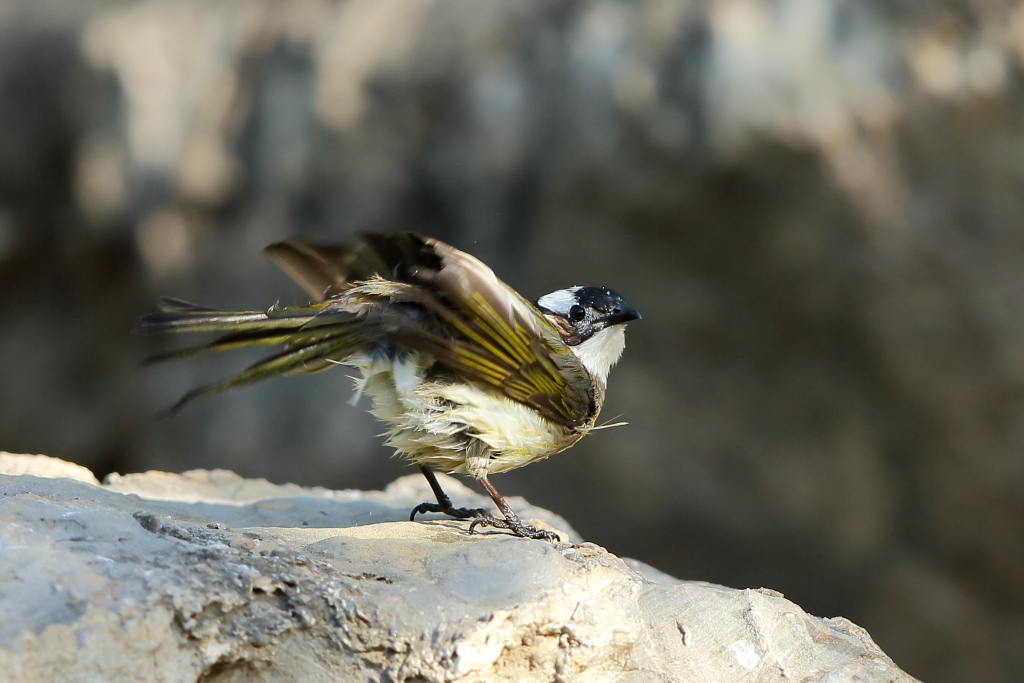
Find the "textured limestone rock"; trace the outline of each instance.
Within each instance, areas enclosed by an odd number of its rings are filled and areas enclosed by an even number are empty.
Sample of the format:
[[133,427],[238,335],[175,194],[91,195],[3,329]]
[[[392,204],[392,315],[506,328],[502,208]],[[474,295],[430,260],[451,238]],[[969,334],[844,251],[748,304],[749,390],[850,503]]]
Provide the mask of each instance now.
[[[117,476],[101,487],[77,466],[45,458],[4,454],[0,459],[0,663],[4,681],[289,681],[352,680],[421,681],[910,681],[861,629],[846,620],[814,618],[771,590],[734,590],[707,583],[679,581],[634,561],[622,560],[596,545],[523,540],[500,533],[467,534],[465,522],[405,522],[410,507],[429,493],[416,477],[401,478],[382,492],[332,491],[246,480],[224,471]],[[560,518],[520,504],[526,515],[558,528],[565,538],[577,538]],[[444,484],[459,505],[483,502],[452,479]]]

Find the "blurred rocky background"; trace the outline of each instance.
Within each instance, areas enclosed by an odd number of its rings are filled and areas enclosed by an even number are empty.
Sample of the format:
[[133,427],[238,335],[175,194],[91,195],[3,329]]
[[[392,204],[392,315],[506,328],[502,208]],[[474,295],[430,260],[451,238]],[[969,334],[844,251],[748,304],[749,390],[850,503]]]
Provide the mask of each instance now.
[[645,316],[629,330],[626,356],[613,373],[604,417],[630,424],[594,434],[567,453],[494,480],[499,489],[563,514],[588,539],[682,578],[780,590],[814,615],[842,615],[865,627],[903,669],[928,681],[1014,682],[1024,678],[1024,237],[1024,5],[1018,3],[753,0],[467,3],[454,0],[0,1],[0,448],[72,459],[99,473],[217,467],[299,485],[376,488],[409,470],[381,447],[370,415],[347,404],[351,385],[341,371],[271,382],[212,399],[166,421],[153,418],[184,391],[254,360],[229,357],[145,369],[143,358],[166,343],[129,335],[134,319],[165,293],[217,306],[257,309],[304,300],[301,291],[260,256],[261,246],[290,235],[342,243],[359,231],[418,230],[477,254],[527,297],[576,283],[614,286]]

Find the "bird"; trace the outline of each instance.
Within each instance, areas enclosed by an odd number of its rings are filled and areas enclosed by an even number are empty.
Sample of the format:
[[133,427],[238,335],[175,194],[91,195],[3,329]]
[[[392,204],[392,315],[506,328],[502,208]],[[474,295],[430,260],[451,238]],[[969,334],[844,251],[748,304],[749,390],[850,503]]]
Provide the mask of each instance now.
[[[488,526],[526,538],[560,541],[556,533],[524,524],[489,480],[489,475],[508,471],[564,451],[596,427],[611,369],[623,353],[625,324],[642,318],[618,293],[605,287],[573,286],[527,301],[479,259],[436,239],[408,233],[364,234],[352,246],[315,244],[292,237],[264,248],[265,255],[305,290],[313,302],[300,306],[275,305],[264,311],[227,311],[205,307],[172,297],[159,298],[156,311],[142,316],[136,330],[146,333],[220,333],[210,342],[155,354],[150,360],[186,359],[201,354],[256,347],[277,349],[243,371],[187,392],[168,412],[174,412],[200,399],[273,376],[302,374],[348,365],[356,385],[353,403],[367,395],[371,413],[385,425],[385,443],[421,469],[437,501],[418,504],[410,514],[439,513],[458,519],[472,519],[468,532]],[[502,514],[500,518],[483,509],[456,508],[438,483],[434,470],[474,477]]]

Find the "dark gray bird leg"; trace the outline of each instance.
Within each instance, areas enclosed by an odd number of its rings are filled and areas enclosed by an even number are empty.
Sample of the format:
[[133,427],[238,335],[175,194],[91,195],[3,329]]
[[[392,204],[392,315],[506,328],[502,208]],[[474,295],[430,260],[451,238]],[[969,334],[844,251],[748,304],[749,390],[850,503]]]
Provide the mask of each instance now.
[[419,468],[427,480],[437,500],[437,503],[421,503],[412,510],[409,521],[414,521],[417,514],[427,513],[428,512],[445,514],[457,519],[484,518],[490,517],[490,513],[482,508],[471,509],[454,507],[451,500],[444,492],[431,469],[425,466],[420,466]]
[[469,530],[471,534],[477,526],[501,528],[509,530],[521,537],[559,542],[560,538],[556,533],[523,524],[504,499],[484,475],[477,480],[481,486],[490,496],[496,505],[503,514],[506,519],[500,519],[488,516],[475,519],[471,524]]

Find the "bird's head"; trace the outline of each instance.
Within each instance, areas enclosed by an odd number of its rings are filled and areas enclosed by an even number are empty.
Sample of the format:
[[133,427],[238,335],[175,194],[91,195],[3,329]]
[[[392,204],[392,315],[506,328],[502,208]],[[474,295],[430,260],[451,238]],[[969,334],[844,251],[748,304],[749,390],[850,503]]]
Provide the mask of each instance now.
[[563,340],[578,357],[591,376],[605,382],[610,369],[620,357],[624,347],[624,324],[642,317],[637,311],[628,307],[620,295],[606,287],[587,287],[576,286],[553,292],[539,298],[535,304],[558,330]]

